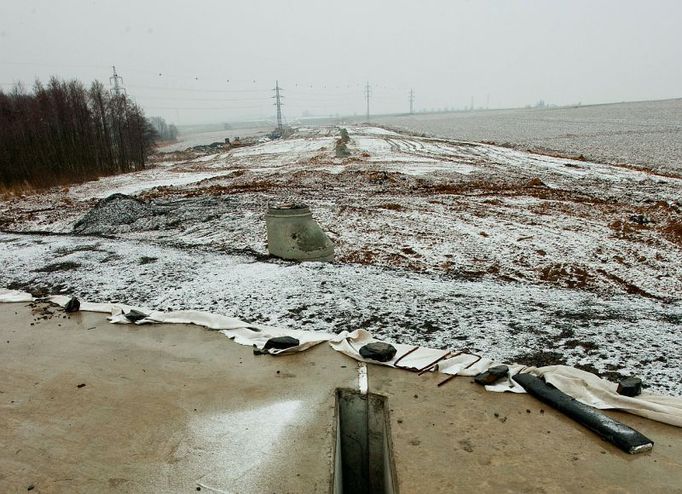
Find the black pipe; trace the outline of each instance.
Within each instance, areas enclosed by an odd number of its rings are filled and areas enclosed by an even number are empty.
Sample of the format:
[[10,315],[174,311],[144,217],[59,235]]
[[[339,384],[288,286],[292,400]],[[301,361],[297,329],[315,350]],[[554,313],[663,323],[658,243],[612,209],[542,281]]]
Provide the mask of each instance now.
[[588,428],[627,453],[634,454],[649,451],[653,448],[653,442],[642,434],[626,425],[609,417],[593,408],[578,401],[547,383],[543,380],[529,373],[519,373],[512,378],[530,394]]

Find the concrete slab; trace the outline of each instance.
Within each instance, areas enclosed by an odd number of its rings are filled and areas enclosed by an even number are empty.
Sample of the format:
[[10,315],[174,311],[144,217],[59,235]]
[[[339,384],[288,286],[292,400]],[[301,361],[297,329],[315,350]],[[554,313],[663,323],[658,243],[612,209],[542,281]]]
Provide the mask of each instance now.
[[444,377],[431,373],[423,376],[372,365],[369,369],[369,391],[388,396],[395,466],[401,493],[429,492],[434,493],[470,492],[485,493],[521,492],[526,493],[572,493],[594,492],[625,493],[658,492],[663,493],[682,492],[682,430],[625,413],[607,412],[613,417],[640,431],[656,442],[652,453],[628,455],[571,420],[528,395],[490,393],[474,383],[472,378],[458,377],[441,387],[436,386]]
[[25,304],[1,304],[0,418],[0,492],[25,492],[31,484],[36,492],[195,492],[198,487],[207,492],[327,492],[331,483],[335,417],[335,388],[357,386],[356,362],[321,346],[305,353],[282,357],[254,356],[252,350],[229,341],[224,335],[195,326],[175,325],[131,326],[109,324],[103,314],[77,313],[66,319],[61,309],[47,319],[36,320]]
[[[45,310],[45,305],[0,304],[0,492],[23,492],[34,485],[33,492],[191,492],[287,493],[330,492],[334,462],[336,387],[358,389],[357,363],[323,345],[301,354],[283,357],[254,356],[251,349],[233,343],[222,335],[196,326],[180,325],[126,326],[109,324],[102,314],[82,313],[67,316],[59,309]],[[625,414],[611,414],[652,438],[657,443],[652,453],[628,456],[529,396],[487,393],[468,378],[457,378],[438,389],[439,375],[423,375],[372,365],[368,367],[369,391],[387,396],[396,476],[400,493],[439,492],[682,492],[682,430]]]

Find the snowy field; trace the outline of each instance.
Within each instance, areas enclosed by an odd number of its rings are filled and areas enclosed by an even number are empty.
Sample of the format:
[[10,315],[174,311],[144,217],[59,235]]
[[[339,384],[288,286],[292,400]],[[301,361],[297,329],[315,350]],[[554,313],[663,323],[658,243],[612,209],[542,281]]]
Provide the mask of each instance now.
[[381,124],[453,138],[480,141],[494,141],[499,144],[509,144],[520,149],[551,150],[570,155],[581,155],[603,162],[633,164],[682,173],[682,98],[669,100],[633,102],[612,104],[543,109],[519,109],[445,113],[432,113],[375,118]]
[[[336,331],[365,328],[389,340],[433,346],[474,349],[495,358],[531,364],[570,363],[612,378],[633,373],[642,376],[653,389],[682,394],[682,192],[682,179],[629,168],[536,155],[489,145],[412,136],[372,127],[352,127],[349,158],[335,158],[336,128],[299,129],[291,138],[209,154],[187,153],[158,156],[152,169],[23,197],[6,198],[0,205],[1,286],[53,293],[72,293],[92,301],[118,301],[160,309],[202,309],[239,317],[245,320],[311,330]],[[283,201],[306,202],[336,245],[337,260],[331,264],[297,264],[267,258],[264,217],[266,205]],[[103,198],[117,191],[139,198],[98,209],[84,222],[77,222]]]
[[272,128],[256,127],[241,128],[204,132],[191,132],[185,131],[178,136],[178,142],[167,144],[159,150],[165,152],[180,151],[190,147],[204,145],[208,145],[214,142],[224,142],[225,138],[233,139],[240,136],[240,138],[262,136],[272,131]]

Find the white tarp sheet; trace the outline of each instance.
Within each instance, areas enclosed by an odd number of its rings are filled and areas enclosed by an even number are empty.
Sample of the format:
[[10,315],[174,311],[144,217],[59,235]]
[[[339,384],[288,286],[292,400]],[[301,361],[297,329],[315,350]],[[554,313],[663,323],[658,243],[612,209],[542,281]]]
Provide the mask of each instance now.
[[[364,359],[358,351],[362,346],[375,340],[370,333],[364,330],[334,334],[304,331],[250,324],[235,318],[198,311],[161,312],[119,304],[81,302],[79,310],[107,313],[112,323],[133,324],[123,315],[133,310],[148,315],[134,324],[166,323],[193,324],[217,330],[240,344],[255,347],[262,350],[269,338],[280,336],[289,336],[299,339],[300,345],[282,350],[269,349],[270,354],[283,354],[303,351],[323,342],[328,342],[332,348],[361,362],[390,366],[413,370],[421,369],[437,361],[434,371],[447,375],[473,376],[499,364],[486,357],[465,353],[451,355],[447,351],[401,344],[395,344],[397,351],[394,358],[384,363]],[[682,397],[670,397],[647,392],[633,398],[620,395],[616,392],[617,385],[588,372],[567,366],[526,367],[519,365],[509,365],[510,377],[521,371],[535,374],[565,393],[586,404],[599,409],[616,409],[682,428]],[[29,302],[34,300],[30,294],[14,290],[0,289],[0,302]],[[509,377],[491,386],[486,386],[487,391],[525,393],[523,389]],[[70,298],[66,296],[51,296],[48,300],[61,306],[66,305]]]
[[14,302],[29,302],[33,301],[33,297],[31,294],[16,290],[0,289],[0,302],[5,302],[9,303]]
[[[128,306],[121,304],[95,304],[81,301],[80,310],[106,313],[110,315],[109,321],[118,324],[133,324],[124,315],[132,310],[148,315],[134,324],[164,323],[169,324],[192,324],[219,331],[240,344],[248,346],[254,346],[261,350],[270,338],[280,336],[290,336],[300,340],[298,346],[280,350],[276,349],[269,349],[268,353],[274,354],[293,353],[303,351],[318,344],[337,337],[337,335],[315,332],[293,330],[247,323],[237,318],[200,311],[191,310],[167,312],[153,311],[145,308]],[[50,301],[64,307],[71,297],[58,295],[50,297]],[[2,297],[0,292],[0,302]]]
[[[544,378],[546,382],[579,401],[599,409],[616,409],[682,428],[682,397],[672,397],[645,392],[634,398],[621,395],[616,392],[617,384],[600,378],[594,374],[571,367],[561,365],[536,368],[511,364],[509,368],[510,377],[521,371],[531,373]],[[359,350],[362,346],[375,340],[369,332],[362,330],[357,330],[342,339],[330,341],[332,348],[361,361],[394,367],[397,360],[400,368],[422,369],[446,354],[448,351],[420,347],[411,353],[406,355],[414,346],[398,344],[394,345],[397,349],[395,357],[387,362],[381,363],[365,359],[360,355]],[[501,364],[484,357],[480,358],[471,354],[461,354],[452,358],[441,360],[438,364],[437,372],[453,375],[473,376],[493,366]],[[509,377],[491,386],[486,386],[487,391],[525,393],[522,387]]]

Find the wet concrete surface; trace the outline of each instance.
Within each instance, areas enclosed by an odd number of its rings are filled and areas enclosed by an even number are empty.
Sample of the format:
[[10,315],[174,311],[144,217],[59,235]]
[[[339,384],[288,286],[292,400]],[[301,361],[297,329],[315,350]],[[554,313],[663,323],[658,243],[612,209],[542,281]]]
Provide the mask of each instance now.
[[[219,333],[188,325],[125,326],[108,324],[103,314],[79,313],[68,316],[60,310],[24,304],[1,304],[0,309],[1,356],[0,371],[0,492],[62,492],[266,492],[287,493],[330,492],[334,461],[335,414],[335,388],[358,388],[357,364],[323,345],[301,354],[282,357],[254,356],[250,348],[235,344]],[[387,396],[397,480],[401,493],[438,492],[682,492],[682,430],[623,413],[611,414],[656,441],[653,453],[628,456],[529,396],[487,393],[468,378],[457,378],[437,388],[441,376],[417,374],[369,365],[369,391]]]
[[652,452],[638,455],[628,455],[571,420],[528,395],[489,393],[471,378],[459,377],[440,387],[443,375],[435,374],[420,375],[372,365],[369,374],[369,391],[388,396],[395,463],[401,493],[427,492],[432,493],[477,492],[569,493],[596,492],[622,493],[655,492],[665,493],[682,492],[682,429],[677,428],[625,413],[606,412],[611,416],[640,431],[656,443]]
[[1,304],[0,327],[2,345],[0,403],[0,492],[24,492],[33,484],[35,492],[197,492],[197,487],[206,492],[326,492],[330,486],[334,430],[335,387],[353,386],[357,380],[356,363],[321,346],[306,353],[277,358],[253,355],[252,349],[235,344],[223,335],[197,326],[168,325],[138,326],[108,324],[103,314],[77,313],[66,319],[60,309],[52,317],[35,321],[25,304]]

